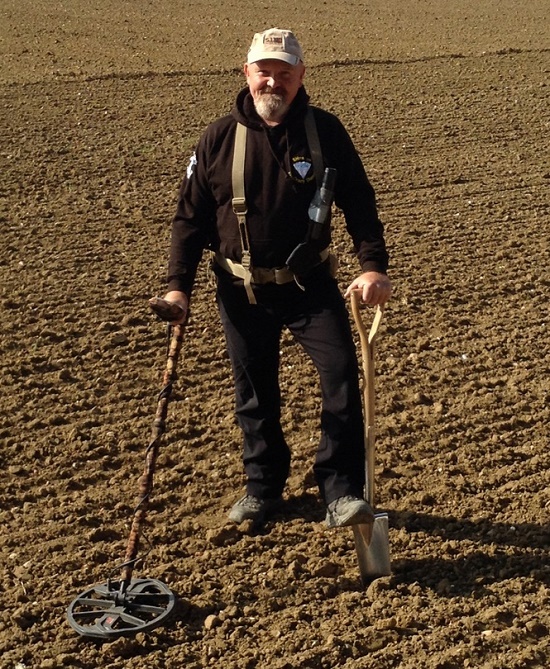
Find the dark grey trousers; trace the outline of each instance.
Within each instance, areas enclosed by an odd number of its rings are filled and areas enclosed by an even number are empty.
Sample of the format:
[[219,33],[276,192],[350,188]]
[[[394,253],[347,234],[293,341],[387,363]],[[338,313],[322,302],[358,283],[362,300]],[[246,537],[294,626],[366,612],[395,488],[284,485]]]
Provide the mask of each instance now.
[[340,496],[352,494],[362,498],[365,476],[363,419],[356,352],[345,302],[336,282],[324,267],[319,267],[304,283],[304,291],[294,282],[282,285],[269,284],[254,287],[258,305],[250,305],[241,282],[218,268],[217,298],[234,376],[237,420],[244,434],[243,462],[247,479],[247,493],[262,498],[275,498],[282,494],[289,472],[291,456],[281,425],[281,395],[278,376],[281,332],[286,327],[311,358],[318,372],[322,397],[321,436],[314,463],[314,472],[321,496],[327,504]]

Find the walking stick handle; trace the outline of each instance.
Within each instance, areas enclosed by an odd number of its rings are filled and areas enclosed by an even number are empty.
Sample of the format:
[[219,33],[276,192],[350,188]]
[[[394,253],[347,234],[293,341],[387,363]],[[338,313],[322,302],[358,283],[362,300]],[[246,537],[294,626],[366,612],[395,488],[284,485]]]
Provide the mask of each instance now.
[[161,320],[170,322],[179,320],[182,315],[183,311],[182,307],[178,304],[163,299],[159,297],[154,297],[149,300],[149,305],[151,309]]

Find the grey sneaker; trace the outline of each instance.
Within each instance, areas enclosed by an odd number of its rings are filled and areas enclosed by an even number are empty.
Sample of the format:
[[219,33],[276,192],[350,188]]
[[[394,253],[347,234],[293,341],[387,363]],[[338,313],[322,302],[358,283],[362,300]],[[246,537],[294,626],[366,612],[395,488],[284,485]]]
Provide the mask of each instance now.
[[254,525],[260,525],[265,521],[266,517],[275,507],[280,499],[263,499],[247,494],[242,497],[234,504],[229,513],[229,519],[239,524],[247,520],[252,520]]
[[326,521],[326,525],[331,528],[361,524],[369,524],[374,522],[374,513],[370,505],[364,499],[349,495],[338,498],[329,504],[327,508]]

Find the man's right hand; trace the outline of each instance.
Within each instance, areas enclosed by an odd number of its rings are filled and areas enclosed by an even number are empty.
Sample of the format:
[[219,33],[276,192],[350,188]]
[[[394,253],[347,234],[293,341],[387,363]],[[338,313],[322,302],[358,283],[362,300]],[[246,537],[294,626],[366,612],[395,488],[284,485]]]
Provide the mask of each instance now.
[[163,297],[166,301],[174,303],[181,307],[182,311],[181,317],[170,324],[175,325],[183,324],[187,317],[189,302],[187,295],[181,291],[170,291]]

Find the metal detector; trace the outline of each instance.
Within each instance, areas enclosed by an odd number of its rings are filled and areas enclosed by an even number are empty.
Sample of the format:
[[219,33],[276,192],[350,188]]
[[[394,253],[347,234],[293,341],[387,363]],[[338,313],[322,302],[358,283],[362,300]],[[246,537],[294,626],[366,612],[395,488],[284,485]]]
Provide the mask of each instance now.
[[[68,620],[73,629],[83,636],[107,639],[131,635],[150,630],[164,624],[174,608],[176,601],[175,594],[159,580],[144,578],[136,579],[131,576],[136,565],[142,526],[145,520],[149,497],[153,486],[153,478],[161,437],[164,433],[168,407],[176,374],[176,369],[183,339],[184,324],[168,325],[169,342],[162,389],[160,393],[150,441],[146,451],[144,471],[139,480],[139,492],[138,503],[135,509],[120,578],[96,585],[82,592],[67,608]],[[149,303],[152,309],[163,321],[177,321],[181,316],[181,307],[158,298],[152,298]]]

